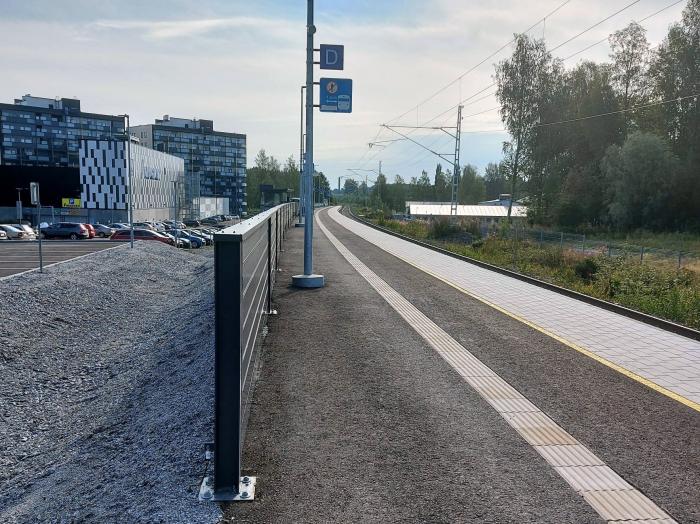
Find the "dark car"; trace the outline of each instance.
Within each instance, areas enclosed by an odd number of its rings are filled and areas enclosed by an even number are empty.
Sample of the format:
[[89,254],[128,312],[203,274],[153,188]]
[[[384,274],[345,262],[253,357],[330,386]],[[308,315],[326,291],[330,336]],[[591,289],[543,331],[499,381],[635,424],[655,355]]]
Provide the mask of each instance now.
[[84,224],[78,223],[61,222],[59,223],[54,223],[40,229],[40,233],[45,239],[56,238],[68,238],[72,240],[83,239],[87,239],[91,237],[88,229]]
[[[171,245],[175,245],[173,239],[167,236],[152,230],[139,228],[140,229],[134,229],[134,240],[140,240],[157,241]],[[131,230],[119,230],[111,235],[110,240],[129,241],[131,237]]]
[[103,238],[105,238],[109,237],[114,233],[116,229],[102,224],[96,224],[93,226],[95,230],[97,235]]
[[201,225],[200,221],[198,220],[193,219],[191,220],[185,220],[184,223],[187,227],[200,227]]

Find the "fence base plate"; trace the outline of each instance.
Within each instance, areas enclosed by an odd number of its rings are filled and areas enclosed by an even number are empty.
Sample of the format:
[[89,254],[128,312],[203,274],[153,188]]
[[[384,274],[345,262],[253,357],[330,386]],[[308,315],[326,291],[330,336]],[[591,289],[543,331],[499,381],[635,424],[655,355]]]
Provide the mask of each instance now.
[[204,478],[200,487],[198,498],[201,501],[226,502],[249,501],[254,500],[256,483],[257,478],[250,476],[241,477],[240,482],[240,493],[235,493],[231,492],[215,493],[214,488],[213,477],[209,476]]
[[304,227],[304,225],[305,225],[303,221],[301,222],[296,222],[294,225],[294,227]]
[[316,274],[307,275],[301,274],[303,275],[294,275],[292,278],[292,283],[295,287],[304,288],[320,288],[324,286],[324,276]]

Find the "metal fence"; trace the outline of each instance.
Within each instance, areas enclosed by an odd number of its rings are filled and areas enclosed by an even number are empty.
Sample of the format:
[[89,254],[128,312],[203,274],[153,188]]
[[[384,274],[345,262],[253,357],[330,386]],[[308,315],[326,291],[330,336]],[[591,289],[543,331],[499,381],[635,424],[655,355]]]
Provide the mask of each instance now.
[[214,236],[215,270],[215,421],[213,500],[228,501],[248,497],[246,489],[241,489],[242,451],[258,352],[262,337],[261,333],[268,314],[272,313],[272,293],[275,283],[279,255],[286,230],[293,223],[297,210],[296,202],[280,205],[224,230]]
[[700,272],[700,253],[684,250],[673,250],[657,248],[604,239],[593,239],[581,234],[574,234],[516,227],[501,231],[495,230],[482,231],[482,235],[504,235],[515,243],[525,242],[543,247],[548,246],[589,256],[623,257],[645,263],[676,269],[684,268],[694,271]]

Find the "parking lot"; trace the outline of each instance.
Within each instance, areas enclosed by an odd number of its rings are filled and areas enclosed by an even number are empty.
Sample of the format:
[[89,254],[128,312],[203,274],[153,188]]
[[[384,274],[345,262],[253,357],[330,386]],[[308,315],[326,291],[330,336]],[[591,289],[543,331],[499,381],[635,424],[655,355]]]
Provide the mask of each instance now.
[[[38,268],[39,264],[39,243],[35,241],[1,241],[0,246],[0,278]],[[121,245],[124,242],[116,242],[92,240],[74,241],[59,240],[55,241],[44,240],[42,244],[43,262],[44,267],[49,265],[79,257],[87,254]]]

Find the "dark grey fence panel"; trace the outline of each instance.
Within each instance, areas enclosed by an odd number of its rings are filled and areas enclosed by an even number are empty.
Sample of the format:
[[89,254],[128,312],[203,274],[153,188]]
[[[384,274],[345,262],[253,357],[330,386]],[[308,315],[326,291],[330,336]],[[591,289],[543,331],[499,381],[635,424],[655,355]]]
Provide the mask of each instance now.
[[278,206],[228,228],[215,235],[215,391],[214,493],[213,500],[223,501],[234,500],[240,492],[241,459],[247,419],[254,382],[254,373],[263,324],[272,306],[271,295],[278,266],[278,258],[285,229],[291,225],[296,214],[297,203],[291,203]]

